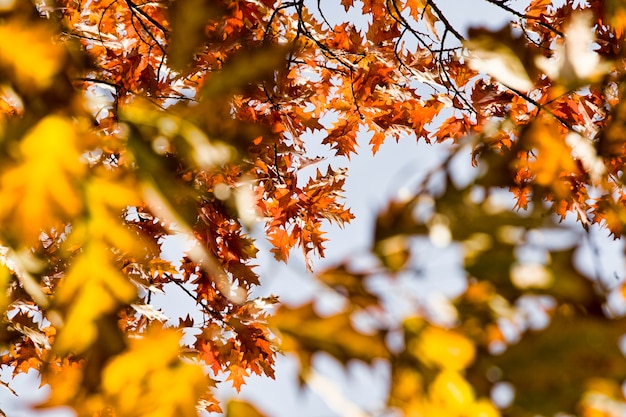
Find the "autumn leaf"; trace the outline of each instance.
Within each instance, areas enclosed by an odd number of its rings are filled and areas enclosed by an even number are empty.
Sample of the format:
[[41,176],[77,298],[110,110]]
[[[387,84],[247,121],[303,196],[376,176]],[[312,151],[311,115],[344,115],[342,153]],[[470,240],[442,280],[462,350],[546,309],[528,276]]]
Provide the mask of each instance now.
[[552,5],[552,1],[548,0],[532,0],[526,8],[526,12],[527,16],[534,18],[538,18],[549,15],[549,9]]
[[41,231],[57,225],[60,220],[69,220],[78,215],[84,207],[75,185],[81,178],[85,171],[85,167],[80,160],[80,154],[76,146],[78,135],[76,124],[61,116],[48,116],[35,125],[25,136],[19,145],[21,161],[0,174],[0,192],[2,196],[0,203],[0,215],[6,222],[10,220],[26,242],[33,243]]
[[[623,302],[624,284],[601,285],[613,271],[609,262],[592,281],[573,266],[593,223],[619,238],[626,229],[626,196],[623,191],[626,115],[623,57],[624,7],[616,1],[532,0],[519,10],[504,0],[484,4],[511,17],[501,30],[469,28],[467,36],[438,1],[341,0],[338,15],[328,2],[198,0],[163,2],[56,0],[54,7],[40,2],[0,1],[0,252],[1,362],[15,376],[35,370],[53,390],[47,405],[65,405],[81,416],[193,416],[202,411],[261,416],[254,406],[235,401],[223,406],[211,390],[227,384],[240,391],[252,373],[273,378],[276,355],[280,350],[300,357],[302,383],[316,354],[331,356],[345,366],[354,359],[390,369],[390,378],[375,381],[390,394],[386,405],[363,413],[448,417],[618,413],[623,407],[624,357],[617,346],[624,329],[617,302]],[[345,226],[361,212],[344,193],[354,154],[368,142],[373,153],[407,136],[436,146],[436,157],[416,148],[425,161],[407,167],[389,188],[398,194],[375,219],[372,242],[337,265],[311,273],[319,258],[333,250],[328,224]],[[266,257],[255,258],[265,238],[275,258],[285,262],[299,250],[314,290],[308,303],[298,307],[278,304],[276,296],[260,297],[266,289]],[[489,399],[503,381],[516,392],[511,405],[499,410]],[[327,401],[341,415],[357,415],[349,401],[326,389]],[[315,310],[330,295],[339,302],[331,314]],[[358,22],[347,21],[356,12],[362,16]],[[394,175],[381,169],[368,175]]]
[[344,8],[346,12],[352,7],[353,7],[354,0],[341,0],[341,3]]
[[578,167],[572,156],[572,151],[565,141],[562,131],[554,121],[544,116],[533,123],[524,133],[521,139],[521,144],[529,151],[535,153],[535,158],[528,163],[529,172],[534,175],[534,182],[541,186],[551,188],[556,195],[561,198],[566,197],[569,193],[569,186],[562,178],[568,175],[577,175]]
[[473,343],[463,335],[455,331],[442,329],[437,327],[429,326],[422,331],[413,345],[409,347],[413,354],[427,365],[434,365],[442,369],[448,369],[456,371],[462,370],[468,367],[474,359],[476,352]]
[[227,405],[226,410],[226,417],[237,417],[241,416],[254,417],[263,417],[265,416],[252,405],[246,402],[239,400],[230,400]]
[[136,290],[112,263],[111,256],[107,246],[101,241],[95,241],[88,244],[68,272],[58,291],[55,302],[67,310],[65,322],[55,344],[55,348],[60,352],[69,352],[80,353],[86,350],[95,340],[97,336],[97,319],[106,313],[110,313],[123,303],[130,302],[136,295]]
[[120,415],[131,416],[143,416],[148,415],[162,417],[177,415],[182,416],[197,416],[196,404],[206,389],[206,380],[200,366],[181,361],[178,356],[180,349],[180,334],[174,330],[154,327],[141,338],[129,341],[129,350],[114,358],[106,367],[103,373],[102,386],[107,403]]
[[21,88],[25,90],[44,89],[51,85],[55,77],[63,67],[65,57],[62,45],[52,41],[55,34],[53,28],[42,21],[34,23],[15,19],[0,23],[0,37],[5,40],[0,47],[0,67],[13,73]]
[[428,1],[422,0],[406,0],[406,7],[409,9],[411,17],[417,21],[418,20],[423,19],[426,23],[431,33],[432,33],[436,36],[438,36],[436,28],[436,24],[439,20],[436,16],[433,10]]
[[439,373],[431,385],[429,394],[433,402],[445,409],[451,409],[454,413],[459,413],[475,402],[475,394],[470,384],[458,372],[450,370],[444,370]]
[[287,261],[289,254],[289,250],[294,246],[295,242],[293,238],[287,231],[280,229],[275,229],[269,237],[268,237],[273,246],[271,250],[277,260],[283,261]]
[[329,134],[323,139],[322,144],[328,144],[335,150],[337,155],[349,157],[352,153],[356,153],[357,142],[356,137],[358,126],[353,118],[349,119],[342,119],[334,123],[333,128],[329,130]]
[[229,372],[227,380],[232,381],[232,386],[239,392],[242,386],[245,382],[245,378],[249,376],[249,374],[245,367],[237,364],[233,364],[229,366]]
[[384,341],[380,336],[375,334],[367,335],[355,330],[351,323],[350,313],[345,312],[325,317],[318,316],[312,304],[307,304],[292,309],[282,305],[270,320],[270,326],[277,330],[281,338],[281,347],[286,351],[292,351],[300,355],[304,367],[309,366],[308,356],[319,351],[323,351],[333,356],[344,364],[353,358],[369,363],[375,359],[388,357],[389,353]]

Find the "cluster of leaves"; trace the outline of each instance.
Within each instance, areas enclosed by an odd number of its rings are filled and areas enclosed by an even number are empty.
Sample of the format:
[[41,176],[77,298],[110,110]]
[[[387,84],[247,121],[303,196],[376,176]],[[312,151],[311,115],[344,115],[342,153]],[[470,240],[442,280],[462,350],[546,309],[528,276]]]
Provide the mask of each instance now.
[[[623,51],[626,6],[615,0],[566,1],[532,0],[520,11],[506,1],[484,0],[510,13],[513,23],[498,31],[472,28],[467,39],[452,25],[434,0],[341,0],[344,11],[368,16],[363,28],[347,22],[331,23],[321,2],[258,0],[197,0],[162,2],[123,0],[59,0],[53,3],[0,2],[0,131],[0,242],[2,249],[2,362],[16,374],[36,369],[53,389],[48,405],[71,405],[79,415],[193,416],[199,410],[221,411],[211,387],[228,380],[238,390],[251,373],[272,377],[276,351],[295,352],[307,380],[313,355],[323,351],[341,362],[386,360],[391,370],[388,407],[408,416],[484,416],[571,413],[599,416],[620,415],[626,406],[621,391],[626,365],[617,343],[624,325],[607,298],[624,300],[625,285],[582,276],[571,263],[582,236],[599,224],[619,239],[626,225],[626,197],[623,184],[626,69]],[[344,225],[354,217],[341,199],[347,170],[322,166],[310,177],[303,169],[322,160],[308,151],[305,137],[313,131],[336,156],[349,160],[366,134],[375,154],[386,139],[408,136],[431,143],[448,142],[450,155],[409,198],[393,202],[378,216],[372,250],[379,268],[358,271],[350,262],[313,274],[316,280],[346,298],[342,312],[320,316],[312,302],[298,307],[281,306],[269,314],[276,297],[252,298],[251,290],[262,283],[253,264],[258,249],[247,228],[262,222],[276,260],[287,261],[293,249],[300,249],[310,269],[312,256],[324,254],[324,221]],[[401,276],[415,274],[415,243],[422,237],[436,247],[455,243],[462,249],[468,287],[454,300],[442,302],[452,318],[444,323],[418,303],[400,319],[389,309],[385,294],[372,290],[371,280],[385,276],[391,287]],[[152,301],[182,291],[190,305],[180,317],[166,317]],[[476,177],[458,186],[451,167],[456,156],[471,149]],[[177,263],[163,259],[163,244],[175,233],[194,243]],[[556,246],[535,237],[556,230],[569,214],[582,226]],[[512,383],[517,393],[511,404],[494,403],[489,395],[494,384]],[[227,416],[260,414],[247,404],[233,401],[226,409]],[[356,315],[370,316],[374,329],[367,334],[353,324]],[[544,254],[545,262],[531,262],[519,253],[530,246]],[[388,334],[400,335],[401,343],[388,344]],[[504,194],[516,207],[496,203]]]

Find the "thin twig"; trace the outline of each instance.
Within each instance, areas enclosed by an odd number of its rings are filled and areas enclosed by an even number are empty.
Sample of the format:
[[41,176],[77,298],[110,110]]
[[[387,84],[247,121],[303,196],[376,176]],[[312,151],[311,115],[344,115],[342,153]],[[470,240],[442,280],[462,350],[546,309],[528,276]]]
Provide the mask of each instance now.
[[570,131],[578,133],[569,122],[560,116],[556,114],[550,109],[544,105],[538,102],[526,94],[507,85],[503,84],[506,88],[512,92],[535,106],[540,110],[544,111],[552,116],[557,120],[565,127]]
[[454,27],[448,20],[445,15],[434,2],[433,0],[427,0],[426,4],[431,7],[439,19],[444,25],[444,27],[456,37],[459,41],[463,42],[465,39]]
[[498,7],[516,16],[521,19],[529,20],[533,20],[538,25],[545,28],[562,37],[564,36],[564,33],[560,31],[552,26],[546,23],[540,21],[538,17],[530,16],[519,12],[505,4],[505,2],[496,0],[485,0],[485,1]]

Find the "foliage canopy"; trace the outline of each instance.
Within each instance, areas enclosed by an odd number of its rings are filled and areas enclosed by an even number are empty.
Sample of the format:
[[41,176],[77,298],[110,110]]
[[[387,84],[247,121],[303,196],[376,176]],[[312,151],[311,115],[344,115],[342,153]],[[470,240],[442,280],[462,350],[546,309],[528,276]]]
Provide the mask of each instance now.
[[[276,354],[290,351],[300,359],[302,381],[310,377],[312,357],[322,351],[343,363],[384,361],[390,369],[388,408],[404,416],[523,416],[579,413],[584,416],[625,415],[623,388],[626,364],[622,350],[626,288],[621,277],[586,276],[573,267],[573,257],[592,229],[603,226],[617,240],[626,231],[626,192],[623,167],[626,160],[626,60],[623,52],[626,6],[619,0],[560,1],[532,0],[521,6],[512,1],[484,0],[511,14],[511,23],[498,31],[475,27],[465,36],[449,22],[436,0],[341,0],[341,9],[313,1],[237,0],[135,1],[127,0],[0,1],[0,205],[2,361],[15,375],[36,369],[53,392],[45,406],[69,405],[81,416],[188,416],[224,410],[228,416],[262,414],[240,400],[219,405],[213,390],[217,384],[231,384],[238,390],[251,374],[273,377]],[[333,167],[307,147],[312,133],[347,164],[365,138],[374,154],[389,138],[448,144],[448,157],[408,196],[390,202],[376,220],[370,269],[351,261],[314,273],[312,258],[324,255],[324,223],[346,224],[355,217],[341,197],[349,169]],[[424,245],[460,247],[468,284],[456,298],[439,302],[446,319],[417,303],[399,318],[374,279],[419,278],[417,250]],[[314,301],[301,306],[281,305],[276,297],[254,297],[252,290],[263,283],[253,264],[258,250],[249,230],[260,223],[276,260],[286,262],[294,250],[301,251],[312,279],[343,297],[343,309],[330,315],[317,312]],[[163,259],[162,247],[171,235],[182,235],[193,243],[177,263]],[[180,317],[166,317],[152,301],[183,292],[188,302]],[[452,168],[456,156],[470,154],[475,168],[471,178],[459,183]],[[503,381],[515,387],[515,400],[505,405],[489,395]],[[355,316],[368,317],[369,332],[355,324]],[[361,26],[349,22],[352,15],[360,15]],[[541,257],[523,256],[530,248]],[[334,22],[344,9],[346,20]]]

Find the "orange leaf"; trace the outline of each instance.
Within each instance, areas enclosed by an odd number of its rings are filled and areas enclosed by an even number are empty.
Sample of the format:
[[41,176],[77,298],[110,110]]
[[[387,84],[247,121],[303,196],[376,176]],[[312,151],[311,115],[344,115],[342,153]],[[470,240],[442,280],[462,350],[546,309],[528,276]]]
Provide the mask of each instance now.
[[226,379],[232,381],[232,385],[239,393],[242,386],[245,382],[245,377],[250,376],[246,368],[237,364],[233,364],[229,366],[229,375]]
[[344,7],[346,12],[352,7],[353,7],[354,0],[341,0],[341,3]]

